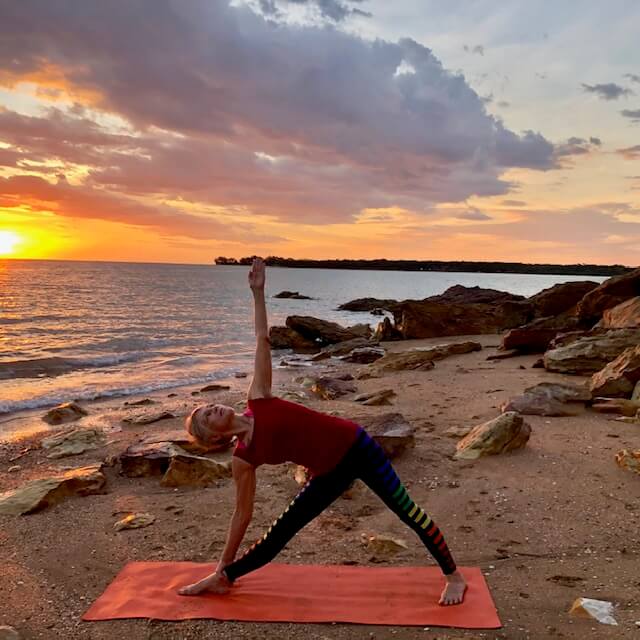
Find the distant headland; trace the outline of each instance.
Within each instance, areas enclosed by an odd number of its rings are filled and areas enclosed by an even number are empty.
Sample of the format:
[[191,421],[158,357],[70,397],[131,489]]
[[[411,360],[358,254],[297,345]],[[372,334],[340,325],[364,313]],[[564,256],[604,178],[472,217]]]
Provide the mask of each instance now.
[[[370,270],[460,272],[475,273],[498,273],[597,276],[609,277],[629,272],[633,268],[621,265],[573,264],[569,265],[549,264],[531,264],[512,262],[437,261],[370,259],[344,259],[322,260],[298,259],[270,256],[264,259],[267,265],[276,267],[332,269]],[[235,258],[219,257],[215,259],[215,265],[250,265],[254,257]]]

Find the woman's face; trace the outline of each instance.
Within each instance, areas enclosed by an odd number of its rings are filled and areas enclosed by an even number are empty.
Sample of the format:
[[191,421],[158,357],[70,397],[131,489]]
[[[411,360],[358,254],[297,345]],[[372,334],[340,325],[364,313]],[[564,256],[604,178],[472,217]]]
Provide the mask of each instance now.
[[193,416],[191,421],[196,420],[200,426],[198,433],[202,434],[202,438],[207,444],[212,445],[229,439],[228,432],[231,426],[232,419],[235,412],[231,407],[219,404],[208,404],[200,406]]

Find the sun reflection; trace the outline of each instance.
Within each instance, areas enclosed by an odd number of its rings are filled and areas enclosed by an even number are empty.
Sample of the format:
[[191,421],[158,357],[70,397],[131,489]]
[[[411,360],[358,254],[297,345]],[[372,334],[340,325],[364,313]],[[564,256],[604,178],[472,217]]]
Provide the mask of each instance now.
[[22,242],[22,237],[13,231],[0,230],[0,256],[6,256],[14,254],[16,249]]

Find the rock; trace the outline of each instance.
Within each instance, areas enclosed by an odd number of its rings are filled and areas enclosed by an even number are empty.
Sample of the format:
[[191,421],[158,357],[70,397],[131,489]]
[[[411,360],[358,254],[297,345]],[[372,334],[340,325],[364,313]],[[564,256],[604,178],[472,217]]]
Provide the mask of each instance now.
[[624,274],[607,279],[600,286],[586,294],[577,306],[576,315],[583,326],[590,326],[599,321],[607,309],[611,309],[631,298],[640,296],[640,268]]
[[640,296],[636,296],[610,309],[604,311],[603,317],[598,326],[607,329],[630,328],[640,328]]
[[313,299],[307,296],[303,295],[302,296],[299,292],[283,291],[273,296],[276,298],[284,299],[287,298],[295,299],[309,300]]
[[341,358],[347,362],[362,364],[369,364],[385,356],[386,351],[382,348],[368,347],[355,348],[349,353]]
[[487,362],[488,361],[502,360],[509,359],[515,357],[521,356],[522,352],[518,350],[511,350],[507,351],[503,351],[496,354],[493,354],[486,357]]
[[385,309],[380,308],[376,308],[370,311],[371,315],[378,316],[384,316],[385,312],[386,312]]
[[386,309],[397,303],[396,300],[369,298],[361,298],[342,304],[338,308],[338,310],[342,310],[358,312],[371,312],[375,309]]
[[169,487],[192,486],[204,487],[214,483],[219,479],[231,477],[231,463],[220,463],[205,457],[197,456],[186,454],[178,454],[171,458],[169,466],[162,479],[160,485]]
[[104,446],[106,442],[104,432],[99,429],[92,428],[90,429],[76,429],[72,431],[59,434],[43,439],[41,443],[42,448],[51,451],[47,454],[47,458],[56,459],[69,456],[76,455]]
[[379,343],[376,341],[372,341],[367,338],[361,337],[357,337],[343,342],[330,345],[322,349],[322,353],[328,354],[329,356],[338,357],[346,355],[355,349],[360,348],[367,348],[376,346]]
[[571,385],[558,383],[542,383],[526,389],[521,395],[513,397],[501,407],[502,413],[514,411],[524,415],[565,416],[578,415],[579,409],[569,406],[565,403],[584,403],[591,400],[591,395],[587,387],[576,387]]
[[640,402],[619,398],[596,397],[592,406],[592,409],[597,412],[622,415],[628,417],[635,417],[640,409]]
[[74,402],[70,402],[62,404],[51,409],[42,417],[43,421],[51,425],[56,425],[76,421],[85,416],[88,415],[87,411]]
[[156,411],[158,412],[145,413],[127,417],[122,420],[124,423],[132,425],[147,425],[164,420],[176,418],[176,416],[170,412],[166,411]]
[[473,429],[473,427],[467,426],[453,426],[444,431],[443,435],[447,437],[454,438],[458,439],[463,438]]
[[539,358],[533,363],[532,368],[544,368],[544,360],[543,358]]
[[36,512],[59,503],[71,496],[84,496],[105,493],[106,478],[100,471],[102,465],[98,464],[74,469],[46,478],[31,481],[22,487],[0,494],[0,515],[22,515]]
[[634,390],[632,394],[631,399],[634,401],[640,402],[640,380],[635,386]]
[[308,398],[303,392],[287,391],[282,395],[282,399],[303,404],[307,402]]
[[382,535],[370,535],[362,534],[362,541],[368,550],[374,554],[374,560],[382,560],[390,558],[408,549],[407,543],[400,539]]
[[308,340],[317,342],[321,345],[327,345],[345,341],[358,337],[363,337],[357,332],[353,332],[346,328],[336,323],[307,316],[288,316],[286,320],[286,326],[303,336]]
[[557,284],[542,291],[528,298],[528,302],[532,304],[536,318],[541,318],[551,316],[555,317],[573,309],[581,300],[585,295],[599,286],[598,282],[588,281],[574,281]]
[[361,323],[347,327],[347,330],[353,334],[357,338],[359,337],[369,339],[372,334],[372,330],[370,325],[366,323]]
[[320,349],[320,345],[313,340],[308,339],[297,332],[287,327],[273,326],[269,328],[269,338],[272,349],[291,349],[297,353],[317,353]]
[[234,373],[234,377],[238,379],[241,379],[249,377],[247,372],[243,372],[239,371]]
[[496,290],[482,288],[478,286],[468,287],[461,285],[454,285],[446,290],[444,293],[426,298],[425,301],[444,303],[448,304],[452,303],[459,304],[497,304],[505,302],[524,301],[524,296]]
[[402,340],[402,333],[394,327],[391,321],[388,317],[385,317],[381,323],[379,323],[374,333],[374,339],[381,341],[387,341]]
[[385,389],[378,391],[365,394],[361,394],[355,397],[353,400],[367,406],[375,406],[388,405],[392,404],[389,400],[396,395],[395,391],[391,389]]
[[357,387],[352,382],[339,380],[335,378],[322,377],[315,381],[311,388],[312,392],[321,398],[327,400],[332,400],[357,391]]
[[117,531],[121,531],[127,529],[134,529],[146,527],[154,523],[157,517],[149,513],[133,513],[126,516],[114,524],[114,529]]
[[0,625],[0,640],[21,640],[21,636],[16,629],[7,625]]
[[596,620],[602,624],[614,625],[618,624],[613,617],[614,609],[612,602],[580,597],[575,600],[569,612],[573,616]]
[[200,389],[200,392],[209,392],[227,390],[231,388],[229,385],[217,383],[212,383],[207,385]]
[[498,454],[524,447],[529,439],[531,432],[531,427],[523,420],[522,416],[515,412],[506,412],[494,419],[481,425],[475,427],[457,444],[455,457],[459,459],[476,459],[482,456]]
[[125,401],[124,404],[126,406],[145,406],[155,404],[157,402],[149,398],[145,398],[135,401]]
[[594,396],[623,397],[630,397],[636,385],[640,380],[640,343],[636,346],[627,348],[614,360],[606,365],[603,369],[592,376],[590,386],[591,391]]
[[557,317],[547,317],[539,318],[525,325],[511,329],[502,337],[501,350],[517,350],[523,353],[536,353],[546,351],[553,339],[560,333],[565,333],[572,330],[577,324],[577,318],[565,315]]
[[173,457],[181,454],[190,455],[180,447],[170,442],[163,441],[154,443],[139,443],[131,445],[119,456],[120,470],[121,474],[130,477],[144,477],[158,475],[162,475],[166,472]]
[[330,354],[323,351],[322,351],[312,356],[310,360],[313,362],[317,362],[329,359],[332,358]]
[[377,415],[359,416],[352,417],[353,421],[363,426],[371,437],[378,443],[389,458],[396,458],[408,448],[415,445],[414,430],[401,413],[396,413],[392,412]]
[[224,451],[230,447],[233,441],[232,438],[225,442],[212,446],[205,446],[199,443],[187,433],[185,429],[176,429],[176,430],[161,432],[146,437],[140,442],[143,444],[171,443],[176,445],[189,453],[200,455],[207,453]]
[[379,372],[390,371],[413,370],[427,370],[432,369],[434,361],[441,360],[450,356],[462,354],[480,350],[482,348],[479,342],[462,342],[440,345],[427,349],[417,349],[395,353],[388,354],[371,365],[371,369]]
[[640,450],[630,451],[626,449],[623,449],[616,454],[615,459],[618,466],[624,469],[640,474]]
[[308,469],[301,465],[294,465],[293,476],[296,483],[302,486],[307,484],[307,482],[311,479],[311,475]]
[[618,330],[611,330],[601,335],[586,336],[579,338],[575,341],[563,346],[547,351],[544,356],[545,368],[550,371],[583,375],[592,374],[599,371],[609,363],[614,360],[626,349],[640,344],[640,329],[620,329]]
[[13,465],[9,467],[7,471],[10,473],[16,472],[20,471],[22,467],[19,465]]

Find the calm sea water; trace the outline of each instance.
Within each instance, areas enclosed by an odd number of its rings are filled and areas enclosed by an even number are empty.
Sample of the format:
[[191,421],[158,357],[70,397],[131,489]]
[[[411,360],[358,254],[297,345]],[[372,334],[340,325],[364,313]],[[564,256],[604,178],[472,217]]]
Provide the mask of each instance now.
[[[76,399],[129,395],[225,378],[237,371],[250,371],[253,353],[253,314],[246,267],[37,261],[0,261],[0,414]],[[556,283],[587,278],[566,276],[414,272],[325,270],[269,268],[267,274],[267,304],[270,324],[283,324],[288,314],[310,315],[347,325],[365,321],[375,326],[379,319],[369,314],[337,311],[337,305],[359,297],[418,299],[441,293],[454,284],[487,287],[529,296]],[[273,299],[273,295],[282,290],[292,290],[316,298],[312,300]]]

